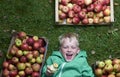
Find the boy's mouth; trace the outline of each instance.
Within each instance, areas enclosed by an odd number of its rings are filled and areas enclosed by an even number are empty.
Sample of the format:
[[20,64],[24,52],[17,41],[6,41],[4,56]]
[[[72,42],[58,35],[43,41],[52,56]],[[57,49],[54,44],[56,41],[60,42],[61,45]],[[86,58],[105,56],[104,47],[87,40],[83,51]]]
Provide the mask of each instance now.
[[66,54],[66,56],[67,60],[72,60],[73,54]]

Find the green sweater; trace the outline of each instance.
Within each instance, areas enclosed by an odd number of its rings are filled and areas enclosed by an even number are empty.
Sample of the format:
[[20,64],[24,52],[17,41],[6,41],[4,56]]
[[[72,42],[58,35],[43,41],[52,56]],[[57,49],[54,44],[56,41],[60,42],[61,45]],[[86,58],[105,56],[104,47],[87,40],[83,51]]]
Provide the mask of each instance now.
[[[60,52],[61,51],[54,51],[52,54],[47,60],[43,68],[42,73],[42,77],[94,77],[94,76],[93,72],[91,68],[88,64],[86,58],[87,56],[85,51],[80,51],[80,52],[72,61],[68,62],[66,62]],[[58,65],[58,70],[51,76],[46,76],[45,72],[46,72],[47,65],[52,65],[53,63],[57,63]]]

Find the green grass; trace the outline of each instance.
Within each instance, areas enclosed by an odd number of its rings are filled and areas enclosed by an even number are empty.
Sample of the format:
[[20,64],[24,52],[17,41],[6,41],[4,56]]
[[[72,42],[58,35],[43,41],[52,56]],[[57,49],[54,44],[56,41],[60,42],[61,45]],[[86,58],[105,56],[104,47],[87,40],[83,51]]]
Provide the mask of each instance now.
[[[88,55],[88,62],[91,64],[95,62],[97,60],[103,60],[108,58],[111,56],[114,58],[119,57],[120,53],[120,12],[119,7],[120,9],[120,4],[118,6],[114,6],[115,16],[115,21],[113,24],[106,26],[91,26],[87,27],[75,25],[71,26],[61,26],[55,25],[55,9],[54,11],[55,5],[53,4],[55,4],[54,0],[0,0],[0,49],[3,53],[3,57],[0,58],[0,68],[1,70],[1,65],[2,63],[10,43],[11,37],[11,33],[13,30],[20,31],[24,31],[28,34],[35,35],[37,35],[41,37],[46,37],[49,41],[48,49],[47,51],[48,53],[46,58],[50,55],[53,50],[57,50],[59,49],[58,40],[58,36],[64,33],[70,32],[74,32],[79,34],[80,44],[80,48],[86,50]],[[119,0],[114,0],[114,2],[120,3],[120,2]],[[94,50],[95,54],[91,54]]]

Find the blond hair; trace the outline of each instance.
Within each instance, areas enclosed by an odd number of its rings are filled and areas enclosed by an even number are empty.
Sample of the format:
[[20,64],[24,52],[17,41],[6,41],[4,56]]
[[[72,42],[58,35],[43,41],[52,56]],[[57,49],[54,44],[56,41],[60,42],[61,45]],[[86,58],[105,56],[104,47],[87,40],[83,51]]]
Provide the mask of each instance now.
[[77,46],[79,46],[78,34],[74,33],[68,33],[64,34],[63,33],[60,37],[59,35],[59,42],[61,46],[63,44],[65,39],[69,39],[71,41],[72,40],[76,40]]

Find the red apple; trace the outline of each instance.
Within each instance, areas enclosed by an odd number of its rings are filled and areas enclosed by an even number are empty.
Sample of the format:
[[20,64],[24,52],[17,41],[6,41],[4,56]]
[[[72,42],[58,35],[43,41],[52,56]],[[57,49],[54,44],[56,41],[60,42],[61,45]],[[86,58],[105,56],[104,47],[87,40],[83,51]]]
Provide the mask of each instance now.
[[3,68],[8,68],[9,64],[9,62],[8,61],[4,61],[3,64]]
[[102,76],[103,72],[102,73],[102,69],[98,68],[94,70],[96,71],[95,72],[96,76]]
[[106,77],[116,77],[114,74],[110,74]]
[[80,19],[84,19],[86,17],[86,13],[84,11],[80,11],[78,15]]
[[66,5],[68,4],[69,0],[61,0],[61,4]]
[[87,6],[87,11],[93,11],[94,9],[94,4],[89,4],[91,5]]
[[27,62],[27,58],[25,56],[21,56],[20,58],[20,62],[24,62],[23,63]]
[[120,59],[116,58],[115,57],[112,61],[112,64],[119,64],[120,63]]
[[31,37],[29,37],[26,41],[27,44],[32,46],[34,42],[33,38]]
[[2,73],[4,77],[5,77],[9,76],[9,71],[6,67],[5,70],[4,68]]
[[33,70],[31,67],[27,67],[26,69],[25,67],[25,73],[28,74],[32,74]]
[[33,58],[33,54],[32,53],[28,53],[26,56],[28,60],[32,59]]
[[12,63],[15,64],[19,62],[19,59],[16,57],[12,57]]
[[107,7],[107,5],[103,5],[102,10],[103,12]]
[[24,39],[26,37],[26,33],[22,31],[18,33],[18,37],[21,39]]
[[40,48],[42,45],[42,47],[46,46],[46,40],[45,42],[44,38],[39,38],[38,41],[40,45]]
[[72,10],[71,9],[68,13],[68,17],[73,18],[75,14],[76,13]]
[[15,55],[17,50],[16,50],[12,48],[11,48],[9,52],[10,55]]
[[45,47],[40,47],[40,51],[39,49],[40,53],[43,53],[41,54],[45,53],[46,50]]
[[60,20],[61,19],[63,19],[67,18],[67,15],[65,13],[61,12],[59,15]]
[[27,43],[23,43],[21,46],[21,50],[29,50],[29,45]]
[[77,4],[77,0],[71,0],[71,3],[76,4]]
[[35,58],[39,56],[39,51],[36,50],[32,52],[33,54],[34,59]]
[[15,77],[17,74],[17,70],[13,70],[9,72],[9,76],[11,77]]
[[87,9],[83,8],[82,9],[81,11],[84,11],[86,14],[88,12]]
[[88,24],[89,23],[88,18],[84,18],[82,21],[82,24]]
[[106,1],[106,5],[110,5],[110,0],[106,0],[105,3]]
[[94,11],[98,13],[99,12],[102,10],[102,5],[100,4],[96,5],[95,6]]
[[84,3],[84,0],[76,0],[78,5],[81,5],[79,6],[84,5],[85,1]]
[[8,68],[11,72],[11,70],[16,70],[16,68],[13,64],[9,64]]
[[79,5],[75,4],[74,6],[73,4],[73,10],[76,14],[77,13],[81,11],[81,7]]
[[33,49],[38,50],[40,47],[40,45],[39,41],[35,41],[33,45]]
[[32,77],[39,77],[39,72],[32,72]]
[[106,8],[103,12],[103,13],[105,16],[109,16],[111,12],[109,8]]
[[38,72],[40,69],[40,64],[36,63],[35,62],[32,66],[33,71]]
[[75,24],[79,24],[80,20],[78,17],[74,17],[72,21],[74,25]]

